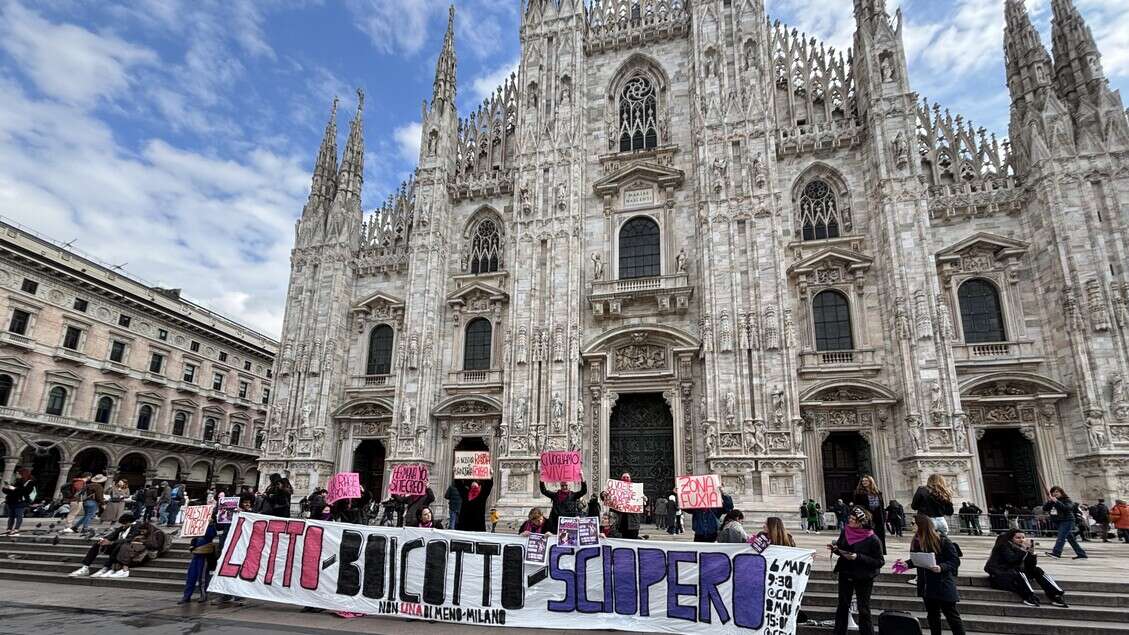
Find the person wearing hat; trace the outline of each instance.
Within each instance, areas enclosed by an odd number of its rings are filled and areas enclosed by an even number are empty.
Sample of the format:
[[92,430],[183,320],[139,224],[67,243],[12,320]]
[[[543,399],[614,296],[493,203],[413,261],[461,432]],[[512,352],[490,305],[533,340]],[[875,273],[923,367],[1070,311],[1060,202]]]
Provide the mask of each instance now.
[[111,572],[112,565],[119,561],[118,552],[123,546],[128,544],[138,533],[141,523],[136,523],[133,514],[127,512],[121,515],[118,520],[119,526],[106,533],[90,547],[81,561],[81,567],[68,575],[72,577],[79,577],[91,575],[91,569],[100,554],[107,557],[103,568],[96,573],[94,577],[102,577]]
[[838,598],[833,635],[846,635],[852,595],[856,600],[858,619],[858,628],[860,635],[874,635],[873,621],[871,616],[870,603],[874,580],[884,564],[883,545],[872,529],[872,517],[868,511],[858,506],[852,506],[849,511],[847,524],[836,542],[827,545],[827,549],[838,558],[833,571],[838,575]]
[[93,477],[90,473],[85,473],[83,477],[86,483],[83,490],[77,498],[81,501],[82,511],[82,516],[66,533],[81,532],[92,531],[91,526],[96,515],[103,509],[105,504],[104,495],[104,484],[108,479],[102,474]]

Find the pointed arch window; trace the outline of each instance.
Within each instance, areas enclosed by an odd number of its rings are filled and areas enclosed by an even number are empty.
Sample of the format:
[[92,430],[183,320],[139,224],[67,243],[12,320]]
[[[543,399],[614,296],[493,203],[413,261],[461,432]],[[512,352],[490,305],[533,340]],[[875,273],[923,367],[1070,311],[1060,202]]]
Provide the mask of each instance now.
[[215,439],[216,429],[216,420],[213,418],[206,418],[204,423],[203,434],[203,441],[212,441]]
[[11,399],[14,385],[14,382],[11,376],[4,374],[0,374],[0,406],[8,406]]
[[179,436],[184,436],[187,424],[187,414],[183,412],[177,412],[174,417],[174,421],[172,429],[172,434]]
[[620,94],[619,114],[620,128],[620,139],[619,148],[621,152],[651,149],[658,146],[657,106],[656,88],[653,81],[645,75],[637,74],[627,81]]
[[800,198],[799,204],[800,224],[802,231],[802,239],[806,241],[836,238],[840,236],[841,221],[838,201],[832,188],[827,182],[821,179],[814,179],[805,186]]
[[394,334],[393,329],[387,325],[378,325],[370,333],[366,375],[386,375],[390,373]]
[[625,223],[620,232],[619,241],[619,279],[653,277],[661,275],[660,259],[661,251],[659,226],[654,220],[644,217],[636,217]]
[[480,274],[496,272],[502,265],[502,244],[501,229],[497,220],[490,218],[485,218],[478,223],[474,230],[470,245],[469,264],[469,272],[473,274]]
[[114,403],[112,398],[108,396],[103,396],[98,400],[94,419],[96,423],[102,424],[106,424],[110,423]]
[[471,321],[467,326],[464,350],[464,370],[487,370],[491,367],[492,326],[489,320],[482,318],[478,318]]
[[46,414],[58,416],[62,416],[66,405],[67,393],[66,389],[62,387],[56,386],[49,391],[46,409]]
[[829,290],[821,292],[815,296],[812,304],[816,351],[833,351],[850,350],[854,349],[849,304],[847,298],[838,291]]
[[957,292],[964,338],[967,344],[1002,342],[1007,341],[1004,326],[999,294],[995,286],[983,279],[969,279],[962,284]]
[[142,405],[138,411],[137,428],[139,430],[149,430],[151,425],[153,413],[153,408],[148,405]]
[[240,445],[242,435],[243,427],[241,424],[236,424],[231,427],[229,442],[231,446],[236,446]]

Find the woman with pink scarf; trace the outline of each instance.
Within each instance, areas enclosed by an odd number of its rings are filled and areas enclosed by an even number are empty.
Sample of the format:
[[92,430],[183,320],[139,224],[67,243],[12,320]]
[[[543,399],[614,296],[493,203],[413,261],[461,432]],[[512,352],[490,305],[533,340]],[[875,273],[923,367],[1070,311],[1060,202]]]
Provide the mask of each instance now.
[[457,529],[465,531],[473,531],[482,532],[486,530],[485,516],[488,500],[492,490],[493,480],[486,480],[481,484],[477,481],[471,481],[463,496],[463,503],[458,519]]
[[833,570],[838,574],[838,600],[834,631],[834,635],[846,635],[852,595],[857,601],[859,635],[874,635],[873,623],[870,608],[870,598],[875,578],[884,564],[883,545],[872,529],[871,514],[861,507],[853,506],[849,510],[847,524],[836,542],[827,545],[828,550],[839,558]]

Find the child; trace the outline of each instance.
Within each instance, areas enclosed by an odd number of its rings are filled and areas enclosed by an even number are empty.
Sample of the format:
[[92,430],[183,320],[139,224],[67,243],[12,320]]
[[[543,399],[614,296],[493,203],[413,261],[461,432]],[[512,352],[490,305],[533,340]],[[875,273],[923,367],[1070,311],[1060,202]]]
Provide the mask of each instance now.
[[496,528],[500,518],[499,514],[496,508],[492,507],[489,514],[491,525],[491,532],[496,534]]

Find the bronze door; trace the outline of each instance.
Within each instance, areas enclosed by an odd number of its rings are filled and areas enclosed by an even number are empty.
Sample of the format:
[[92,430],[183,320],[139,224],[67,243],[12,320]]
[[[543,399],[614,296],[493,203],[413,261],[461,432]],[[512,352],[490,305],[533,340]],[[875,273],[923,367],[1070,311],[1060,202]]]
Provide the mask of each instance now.
[[1024,507],[1040,504],[1041,500],[1034,445],[1016,429],[998,429],[987,431],[978,442],[978,448],[987,506],[1000,506],[1008,504]]
[[644,492],[650,501],[669,494],[674,488],[673,418],[670,409],[660,394],[656,393],[622,394],[612,411],[609,436],[609,465],[611,478],[619,478],[623,472],[630,473],[634,482],[644,483]]
[[858,432],[834,432],[823,442],[822,449],[823,475],[825,499],[823,503],[825,509],[840,498],[845,502],[849,502],[858,483],[863,475],[873,475],[871,468],[870,445]]

